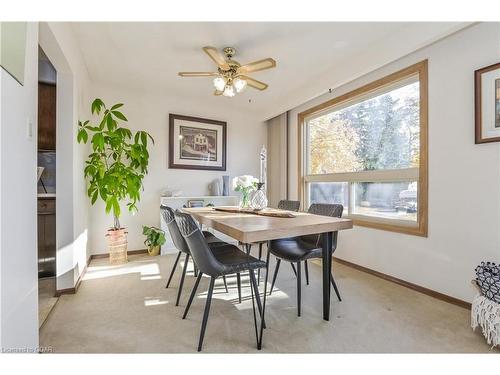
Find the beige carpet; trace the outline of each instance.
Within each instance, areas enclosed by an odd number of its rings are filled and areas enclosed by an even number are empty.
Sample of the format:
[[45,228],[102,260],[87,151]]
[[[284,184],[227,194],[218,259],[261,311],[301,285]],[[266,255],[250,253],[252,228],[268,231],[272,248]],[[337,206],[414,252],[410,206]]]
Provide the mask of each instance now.
[[57,302],[59,297],[55,297],[56,285],[56,281],[55,277],[45,278],[39,279],[38,284],[38,300],[39,322],[39,328],[43,325],[51,311]]
[[[290,267],[284,263],[281,267],[275,291],[269,299],[266,311],[267,328],[264,335],[263,352],[287,353],[314,352],[362,353],[403,352],[492,352],[480,333],[471,331],[469,310],[449,304],[345,266],[334,263],[337,282],[344,301],[338,302],[332,293],[332,311],[330,323],[322,320],[321,268],[317,265],[310,264],[311,285],[303,287],[302,318],[296,315],[296,280]],[[105,258],[91,262],[77,295],[63,295],[40,331],[40,346],[52,346],[53,352],[94,353],[161,353],[196,352],[198,338],[208,282],[207,278],[203,279],[187,319],[182,321],[181,316],[195,280],[190,271],[186,277],[181,305],[175,308],[175,300],[180,274],[180,265],[169,289],[165,289],[166,279],[174,261],[174,256],[151,257],[140,255],[129,257],[130,262],[122,266],[110,266]],[[220,353],[257,352],[253,323],[251,299],[247,298],[241,304],[237,303],[236,279],[228,278],[230,293],[226,293],[221,281],[217,283],[204,343],[203,351]],[[249,296],[248,278],[244,278],[243,295]]]

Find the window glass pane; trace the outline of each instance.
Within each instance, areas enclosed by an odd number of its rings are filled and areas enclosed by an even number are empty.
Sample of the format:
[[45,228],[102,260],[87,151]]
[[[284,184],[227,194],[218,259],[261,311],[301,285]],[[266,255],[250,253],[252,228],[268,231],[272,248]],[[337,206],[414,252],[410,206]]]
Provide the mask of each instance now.
[[315,182],[309,184],[309,204],[316,203],[321,203],[342,204],[344,208],[343,214],[346,215],[348,214],[348,183],[340,182]]
[[318,174],[418,167],[419,159],[419,81],[404,86],[310,120],[307,122],[308,140],[308,174]]
[[369,182],[353,183],[353,192],[354,199],[353,206],[354,214],[401,220],[417,221],[417,182],[385,182],[381,183]]

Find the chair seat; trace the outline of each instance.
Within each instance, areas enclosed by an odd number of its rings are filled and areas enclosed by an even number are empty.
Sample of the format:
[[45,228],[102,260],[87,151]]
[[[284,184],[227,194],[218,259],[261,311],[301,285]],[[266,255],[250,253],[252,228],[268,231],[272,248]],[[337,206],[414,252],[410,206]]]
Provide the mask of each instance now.
[[266,268],[266,263],[250,255],[248,255],[242,251],[237,246],[226,243],[225,244],[216,246],[210,245],[213,254],[217,261],[223,265],[224,269],[221,275],[224,275],[236,273],[253,269]]
[[289,238],[274,240],[271,241],[271,253],[281,259],[291,262],[298,262],[313,258],[322,258],[322,250],[321,246],[318,247],[317,243],[313,241],[309,241],[309,238],[295,237],[293,238]]
[[212,233],[208,231],[202,231],[203,234],[207,242],[210,246],[214,246],[223,245],[227,244],[227,243],[217,237]]

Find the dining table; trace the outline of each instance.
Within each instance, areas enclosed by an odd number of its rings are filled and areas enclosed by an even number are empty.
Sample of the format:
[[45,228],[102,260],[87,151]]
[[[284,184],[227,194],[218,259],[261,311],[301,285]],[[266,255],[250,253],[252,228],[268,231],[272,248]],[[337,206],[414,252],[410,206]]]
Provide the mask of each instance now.
[[[321,234],[322,250],[322,279],[323,301],[323,319],[327,321],[330,319],[330,277],[332,257],[332,245],[334,236],[337,236],[339,231],[353,228],[353,222],[349,219],[318,215],[302,212],[294,212],[267,208],[260,211],[241,210],[237,207],[198,207],[196,208],[182,208],[184,212],[191,214],[193,218],[201,224],[220,232],[246,245],[248,253],[252,243],[267,242],[269,250],[271,240],[314,234]],[[266,276],[264,286],[264,296],[262,304],[262,314],[260,328],[260,333],[257,333],[257,348],[261,350],[262,344],[263,328],[265,328],[264,318],[269,270],[270,251],[267,251],[266,262]]]

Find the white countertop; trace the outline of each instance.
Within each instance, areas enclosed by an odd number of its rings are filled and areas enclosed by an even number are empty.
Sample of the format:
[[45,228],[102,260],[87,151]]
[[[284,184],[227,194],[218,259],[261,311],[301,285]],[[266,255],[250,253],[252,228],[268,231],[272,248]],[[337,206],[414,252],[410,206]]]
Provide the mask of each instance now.
[[56,193],[38,193],[37,196],[39,198],[54,198],[56,197]]

